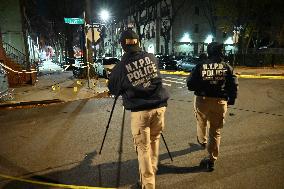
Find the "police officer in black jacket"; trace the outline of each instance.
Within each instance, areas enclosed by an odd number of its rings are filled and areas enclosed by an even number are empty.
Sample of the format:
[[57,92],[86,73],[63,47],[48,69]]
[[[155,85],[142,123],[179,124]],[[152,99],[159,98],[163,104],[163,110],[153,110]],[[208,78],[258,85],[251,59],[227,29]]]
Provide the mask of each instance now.
[[[187,80],[187,85],[189,90],[194,91],[195,96],[194,103],[194,110],[197,121],[197,140],[200,145],[205,148],[207,146],[209,156],[201,161],[201,165],[205,165],[209,171],[214,171],[214,164],[219,154],[219,150],[221,134],[221,128],[223,127],[224,119],[227,109],[227,105],[234,105],[237,96],[238,84],[237,77],[233,74],[233,70],[231,66],[223,61],[223,45],[216,42],[213,42],[208,45],[207,49],[208,59],[203,61],[196,65],[191,74]],[[207,127],[209,127],[209,133],[207,133]]]
[[169,95],[167,91],[163,88],[161,76],[158,68],[157,61],[153,54],[142,51],[139,45],[139,37],[135,32],[130,29],[128,29],[121,34],[120,42],[122,47],[125,52],[120,62],[116,65],[111,73],[108,86],[111,94],[118,95],[122,95],[123,104],[126,109],[131,111],[131,128],[135,146],[138,154],[138,158],[140,175],[140,180],[143,189],[155,189],[155,176],[157,169],[159,150],[159,143],[160,135],[164,128],[164,114],[166,110],[167,102]]

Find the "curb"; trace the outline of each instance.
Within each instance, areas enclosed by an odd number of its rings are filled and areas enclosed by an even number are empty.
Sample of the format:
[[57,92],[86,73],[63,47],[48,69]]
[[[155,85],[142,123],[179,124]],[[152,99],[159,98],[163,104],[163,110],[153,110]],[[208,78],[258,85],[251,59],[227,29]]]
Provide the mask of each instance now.
[[1,104],[0,102],[0,110],[3,109],[8,109],[13,108],[17,109],[24,108],[29,108],[39,106],[43,106],[55,104],[64,103],[72,102],[85,99],[99,98],[103,98],[108,96],[108,92],[106,91],[102,91],[104,92],[98,93],[97,92],[95,96],[79,99],[72,100],[66,101],[58,99],[45,100],[35,101],[27,101],[21,102],[9,103]]
[[284,74],[258,74],[261,76],[283,76],[284,78]]
[[[38,106],[42,106],[62,103],[69,102],[71,101],[65,101],[58,99],[50,99],[50,100],[30,101],[19,102],[15,102],[11,101],[10,103],[0,103],[0,109],[17,108],[33,107]],[[241,78],[260,79],[280,79],[280,80],[284,79],[284,74],[248,74],[236,73],[237,77]],[[178,75],[180,75],[187,76],[191,74],[189,72],[179,71],[161,71],[161,74]],[[105,97],[106,91],[103,91],[103,92],[95,94],[95,98],[100,98]],[[73,101],[77,101],[75,100],[70,100]],[[90,98],[94,98],[94,97],[90,97]]]
[[65,102],[59,99],[52,99],[50,100],[33,101],[18,102],[14,103],[10,103],[0,104],[0,109],[10,108],[14,108],[32,106],[40,106],[54,104],[62,103]]
[[[278,74],[272,74],[274,73],[268,74],[269,73],[265,74],[248,73],[244,73],[236,72],[235,75],[239,76],[237,77],[246,78],[259,78],[276,79],[284,79],[284,73]],[[163,76],[164,74],[173,75],[180,75],[187,76],[191,74],[190,72],[178,71],[166,71],[162,70],[160,72]]]
[[242,78],[260,79],[280,79],[280,80],[284,79],[284,75],[282,74],[245,74],[237,73],[237,75],[236,73],[237,77]]

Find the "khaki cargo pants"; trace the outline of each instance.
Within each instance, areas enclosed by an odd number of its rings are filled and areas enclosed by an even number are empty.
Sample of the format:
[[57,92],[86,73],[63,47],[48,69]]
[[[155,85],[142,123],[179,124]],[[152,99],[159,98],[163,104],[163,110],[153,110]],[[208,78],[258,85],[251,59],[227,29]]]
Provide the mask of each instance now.
[[[219,153],[219,149],[221,137],[221,128],[223,127],[225,115],[227,111],[227,102],[225,99],[208,97],[195,96],[194,103],[194,109],[197,121],[197,134],[198,140],[202,143],[206,143],[208,142],[207,148],[209,155],[210,160],[215,161],[217,158]],[[209,128],[209,137],[207,133]]]
[[138,158],[140,177],[141,184],[143,189],[155,189],[155,175],[157,170],[159,151],[159,144],[160,134],[164,128],[164,116],[166,109],[166,107],[159,108],[148,110],[135,112],[131,112],[131,128],[135,147],[138,154]]

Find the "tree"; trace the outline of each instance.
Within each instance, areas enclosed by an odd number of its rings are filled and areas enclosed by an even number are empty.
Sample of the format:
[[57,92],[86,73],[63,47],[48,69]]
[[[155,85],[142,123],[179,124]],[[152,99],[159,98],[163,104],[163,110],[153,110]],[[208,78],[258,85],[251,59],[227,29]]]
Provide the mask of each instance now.
[[170,0],[170,4],[167,0],[163,0],[162,3],[163,4],[165,5],[165,9],[162,10],[162,14],[161,16],[162,18],[165,14],[165,19],[162,20],[162,24],[161,27],[162,27],[161,31],[161,35],[164,39],[165,43],[165,54],[169,55],[169,43],[171,38],[171,34],[172,26],[177,16],[178,12],[182,7],[186,1],[187,0]]
[[64,23],[64,17],[80,17],[83,12],[83,7],[84,3],[80,1],[76,1],[74,0],[70,1],[64,0],[60,1],[38,0],[21,0],[25,3],[27,17],[27,21],[29,29],[38,36],[44,41],[45,45],[49,45],[53,47],[56,52],[56,56],[63,57],[63,50],[65,47],[66,56],[68,52],[70,58],[74,58],[73,46],[74,38],[74,34],[76,30],[81,26],[77,25],[69,25]]
[[216,37],[217,30],[216,25],[216,18],[217,20],[216,11],[216,4],[217,6],[216,0],[204,0],[203,9],[202,8],[203,12],[203,13],[208,22],[210,27],[211,33],[213,37],[212,41],[215,41]]
[[156,0],[146,0],[142,1],[138,0],[139,1],[132,1],[132,4],[130,5],[132,9],[131,10],[130,15],[132,15],[134,20],[136,29],[139,36],[140,44],[141,44],[142,39],[146,37],[146,33],[148,29],[149,31],[150,24],[153,20],[154,18],[154,14],[155,5],[156,5],[158,1]]
[[283,1],[279,0],[249,0],[251,1],[243,0],[218,0],[216,4],[216,11],[215,16],[222,18],[222,24],[224,28],[228,28],[233,29],[237,26],[237,27],[241,26],[239,47],[243,52],[247,52],[248,48],[251,47],[258,48],[260,45],[269,44],[277,40],[278,33],[283,25],[284,13],[284,5]]

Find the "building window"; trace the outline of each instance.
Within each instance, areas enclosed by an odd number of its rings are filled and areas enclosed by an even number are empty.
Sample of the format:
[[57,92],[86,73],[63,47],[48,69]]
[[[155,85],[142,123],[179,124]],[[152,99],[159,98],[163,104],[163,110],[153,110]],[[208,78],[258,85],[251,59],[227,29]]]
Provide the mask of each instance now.
[[199,7],[195,7],[195,14],[198,15],[199,15]]
[[197,24],[195,24],[194,32],[197,33],[199,32],[199,25]]

